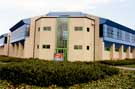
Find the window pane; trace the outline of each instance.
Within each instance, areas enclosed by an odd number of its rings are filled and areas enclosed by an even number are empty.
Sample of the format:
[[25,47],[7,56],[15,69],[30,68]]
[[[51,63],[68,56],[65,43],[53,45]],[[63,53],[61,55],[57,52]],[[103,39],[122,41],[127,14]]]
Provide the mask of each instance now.
[[89,30],[91,29],[87,28],[87,32],[91,31]]
[[51,27],[49,26],[45,27],[42,29],[45,31],[51,31]]
[[89,46],[87,46],[87,50],[89,50]]
[[83,27],[75,27],[74,30],[77,31],[82,31],[83,29]]
[[49,49],[50,49],[50,45],[43,45],[42,48]]

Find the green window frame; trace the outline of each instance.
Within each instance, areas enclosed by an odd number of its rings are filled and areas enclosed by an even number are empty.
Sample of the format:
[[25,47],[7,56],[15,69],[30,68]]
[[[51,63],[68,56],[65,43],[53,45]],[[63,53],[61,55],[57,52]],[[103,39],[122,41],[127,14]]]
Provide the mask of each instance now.
[[45,26],[44,28],[43,26],[43,31],[51,31],[51,26]]

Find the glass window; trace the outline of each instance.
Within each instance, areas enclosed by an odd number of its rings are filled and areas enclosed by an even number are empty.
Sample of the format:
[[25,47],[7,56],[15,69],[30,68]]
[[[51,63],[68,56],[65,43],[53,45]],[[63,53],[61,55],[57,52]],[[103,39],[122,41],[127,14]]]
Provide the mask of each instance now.
[[124,51],[125,53],[127,49],[124,49]]
[[110,51],[110,48],[107,48],[106,46],[105,51]]
[[91,31],[90,30],[89,26],[88,28],[87,26],[87,32]]
[[11,31],[11,36],[10,43],[13,43],[18,41],[25,40],[26,37],[28,37],[27,33],[28,35],[28,25],[24,25],[20,27],[12,32]]
[[127,32],[125,32],[125,41],[130,42],[130,34]]
[[112,38],[113,38],[114,32],[112,27],[108,26],[107,27],[107,37]]
[[37,45],[37,49],[39,49],[39,45]]
[[119,48],[115,48],[115,51],[118,52],[119,50]]
[[75,27],[75,29],[74,27],[75,31],[83,31],[83,27]]
[[105,42],[104,45],[105,51],[110,51],[112,45],[113,44],[109,42]]
[[43,45],[42,48],[46,49],[50,49],[50,45]]
[[74,45],[74,49],[77,50],[81,50],[82,49],[82,45]]
[[49,26],[45,27],[43,27],[43,30],[46,31],[51,31],[51,27]]
[[118,29],[117,34],[117,38],[118,40],[122,40],[122,31]]
[[40,27],[38,27],[38,31],[40,31]]
[[89,46],[87,46],[87,50],[89,50]]
[[135,44],[135,35],[133,33],[131,37],[133,37],[131,39],[133,44],[134,42]]
[[67,48],[68,36],[68,20],[70,19],[66,18],[58,18],[57,23],[57,48]]

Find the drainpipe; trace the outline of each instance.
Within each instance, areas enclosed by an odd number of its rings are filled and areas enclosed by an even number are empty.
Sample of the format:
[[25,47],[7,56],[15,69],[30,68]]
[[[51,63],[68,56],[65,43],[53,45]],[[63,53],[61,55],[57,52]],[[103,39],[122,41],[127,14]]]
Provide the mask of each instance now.
[[34,42],[33,46],[34,44],[33,51],[33,58],[35,58],[35,48],[36,36],[36,21],[35,19],[35,23],[34,34]]
[[94,53],[93,57],[94,59],[93,60],[95,65],[95,60],[96,62],[95,58],[96,54],[95,56],[95,49],[96,45],[95,47],[96,42],[95,44],[96,40],[95,42],[96,38],[95,40],[96,32],[95,33],[96,29],[96,26],[95,28],[96,22],[94,19]]
[[10,46],[10,35],[8,35],[7,39],[8,43],[7,41],[8,47],[8,51],[7,49],[8,53],[7,51],[7,56],[9,56]]

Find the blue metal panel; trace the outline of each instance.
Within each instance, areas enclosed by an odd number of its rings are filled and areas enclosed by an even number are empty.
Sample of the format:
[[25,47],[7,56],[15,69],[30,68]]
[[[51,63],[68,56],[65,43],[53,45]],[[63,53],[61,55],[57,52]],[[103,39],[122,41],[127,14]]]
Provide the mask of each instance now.
[[4,44],[4,42],[5,38],[3,37],[4,38],[0,38],[0,46],[3,46]]
[[[110,26],[106,24],[104,24],[103,27],[103,37],[104,41],[107,41],[117,43],[126,45],[135,46],[135,42],[133,41],[132,40],[134,35],[135,37],[135,34],[124,31],[115,27]],[[109,35],[111,35],[106,32],[109,30],[108,27],[112,29],[113,31],[113,32],[112,36],[107,36]],[[121,39],[118,38],[118,31],[121,31]],[[129,38],[128,36],[129,34]],[[127,37],[128,37],[128,38],[127,39]]]
[[20,21],[15,25],[11,28],[9,30],[12,32],[25,24],[30,25],[31,19],[24,19]]
[[26,36],[27,38],[28,29],[29,25],[24,25],[14,31],[12,32],[11,33],[11,41],[10,42],[12,43],[17,42],[23,40],[25,40]]
[[87,14],[80,12],[51,12],[47,14],[47,16],[60,17],[64,16],[65,18],[65,16],[68,17],[82,17],[87,16]]
[[115,22],[108,19],[102,18],[100,18],[100,24],[104,24],[114,27],[118,29],[120,29],[124,31],[129,32],[135,34],[135,31],[134,30],[120,24]]
[[6,38],[8,34],[7,33],[0,36],[0,46],[4,46]]

